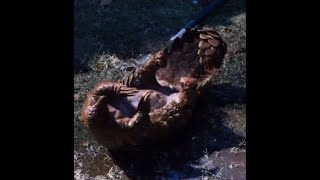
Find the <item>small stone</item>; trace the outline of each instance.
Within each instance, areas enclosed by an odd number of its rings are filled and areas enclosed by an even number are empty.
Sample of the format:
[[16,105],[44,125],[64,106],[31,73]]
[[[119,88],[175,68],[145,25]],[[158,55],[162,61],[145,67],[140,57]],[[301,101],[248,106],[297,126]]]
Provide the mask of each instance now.
[[74,94],[74,100],[76,101],[80,100],[80,96],[77,92],[77,94]]
[[94,180],[107,180],[107,178],[105,176],[99,175],[95,177]]

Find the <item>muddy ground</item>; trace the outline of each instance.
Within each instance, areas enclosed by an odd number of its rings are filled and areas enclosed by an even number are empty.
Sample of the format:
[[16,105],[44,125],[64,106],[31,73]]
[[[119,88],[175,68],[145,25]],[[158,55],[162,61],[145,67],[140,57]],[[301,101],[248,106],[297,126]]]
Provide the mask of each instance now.
[[126,67],[139,66],[150,53],[154,53],[194,15],[202,9],[192,6],[191,0],[178,1],[166,0],[153,1],[145,0],[113,0],[108,6],[102,6],[100,0],[75,0],[75,26],[74,30],[75,36],[74,44],[75,48],[74,101],[74,179],[208,179],[244,180],[246,176],[246,23],[245,0],[230,0],[216,13],[212,15],[203,23],[205,27],[213,27],[221,34],[228,46],[228,51],[223,64],[217,75],[210,82],[203,97],[198,104],[192,123],[185,133],[173,140],[168,145],[159,145],[142,152],[122,153],[109,153],[106,148],[98,145],[81,125],[79,121],[79,112],[85,95],[96,82],[103,79],[110,79],[115,80],[121,78],[125,72]]

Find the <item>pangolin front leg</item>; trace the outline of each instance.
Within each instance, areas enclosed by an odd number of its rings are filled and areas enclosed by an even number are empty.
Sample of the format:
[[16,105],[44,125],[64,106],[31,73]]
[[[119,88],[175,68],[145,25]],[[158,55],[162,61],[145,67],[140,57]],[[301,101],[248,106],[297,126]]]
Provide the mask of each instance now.
[[127,128],[131,128],[133,127],[140,122],[146,121],[149,119],[150,105],[150,101],[149,99],[151,95],[154,92],[151,90],[143,90],[139,92],[141,93],[142,92],[143,94],[139,101],[136,113],[134,114],[132,118],[127,117],[121,118],[116,119],[117,123],[123,127]]
[[155,77],[155,73],[156,73],[158,69],[163,68],[167,66],[168,51],[167,48],[164,49],[154,54],[150,60],[143,66],[140,68],[135,69],[130,73],[124,79],[120,81],[120,83],[129,87],[135,87],[140,89],[145,88],[149,86],[157,86],[159,85]]
[[89,127],[96,127],[100,126],[108,119],[109,115],[108,104],[108,100],[114,96],[131,96],[140,91],[135,88],[130,88],[118,83],[114,83],[109,81],[102,81],[93,88],[87,96],[82,108],[80,118],[84,125],[84,126]]

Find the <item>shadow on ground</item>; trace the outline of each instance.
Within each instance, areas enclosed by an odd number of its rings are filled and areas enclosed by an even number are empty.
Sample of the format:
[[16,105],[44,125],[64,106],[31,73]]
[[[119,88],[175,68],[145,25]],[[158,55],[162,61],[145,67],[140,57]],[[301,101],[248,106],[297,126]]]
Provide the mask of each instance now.
[[[113,0],[110,5],[103,7],[100,4],[100,0],[77,0],[74,4],[75,13],[74,18],[75,23],[74,32],[75,37],[74,42],[74,73],[77,73],[89,70],[86,64],[95,54],[100,54],[104,52],[111,54],[115,54],[121,59],[125,59],[130,57],[134,58],[138,55],[151,53],[158,49],[185,24],[195,16],[202,8],[193,9],[191,1],[161,0],[157,1],[143,0]],[[245,0],[227,0],[224,6],[215,13],[209,16],[204,23],[210,26],[227,26],[231,24],[231,18],[245,12]]]
[[229,84],[221,84],[219,85],[211,85],[207,86],[205,96],[200,99],[198,107],[193,118],[193,121],[183,134],[173,139],[167,144],[155,145],[150,148],[137,152],[109,152],[114,161],[125,173],[131,179],[200,179],[206,176],[220,178],[245,180],[245,142],[245,130],[239,134],[235,134],[234,131],[224,124],[225,120],[228,118],[228,114],[222,109],[236,104],[245,106],[246,99],[245,88],[235,87]]

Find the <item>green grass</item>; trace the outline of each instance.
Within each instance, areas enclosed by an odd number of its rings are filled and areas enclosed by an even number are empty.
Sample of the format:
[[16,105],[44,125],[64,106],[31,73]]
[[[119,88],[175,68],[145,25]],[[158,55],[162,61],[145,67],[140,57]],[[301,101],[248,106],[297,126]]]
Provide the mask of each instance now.
[[[125,74],[125,67],[135,66],[139,63],[138,59],[145,55],[156,51],[165,44],[168,39],[174,34],[200,10],[200,8],[192,8],[191,1],[174,0],[161,0],[157,1],[143,0],[115,0],[107,7],[101,7],[99,0],[76,0],[75,5],[75,13],[74,17],[75,23],[74,32],[75,62],[86,63],[90,70],[85,73],[74,74],[74,89],[76,96],[74,103],[74,124],[75,158],[74,164],[75,172],[75,179],[89,179],[98,176],[104,176],[108,179],[127,179],[127,171],[113,162],[104,147],[98,146],[87,131],[83,129],[79,121],[79,114],[81,106],[87,92],[99,81],[103,79],[118,80]],[[245,138],[239,142],[235,140],[238,136],[245,137],[246,121],[245,91],[246,85],[246,23],[245,0],[229,0],[216,14],[210,15],[204,23],[205,27],[213,27],[222,35],[228,46],[228,51],[223,64],[217,76],[211,80],[212,88],[210,97],[215,100],[198,106],[204,106],[203,110],[199,112],[208,123],[201,131],[194,133],[192,142],[198,149],[192,151],[198,159],[206,156],[210,158],[213,153],[222,151],[229,148],[238,148],[245,152]],[[177,165],[169,158],[163,158],[163,155],[173,156],[175,149],[164,153],[153,154],[153,163],[160,162],[153,174],[159,177],[168,177],[173,169],[178,172],[184,174],[185,166],[178,168],[171,168]],[[222,179],[226,177],[228,164],[214,173],[206,169],[202,170],[199,176],[205,179]],[[214,152],[210,151],[211,146],[219,141],[219,150]],[[180,161],[185,161],[184,165],[195,160],[187,157]]]

